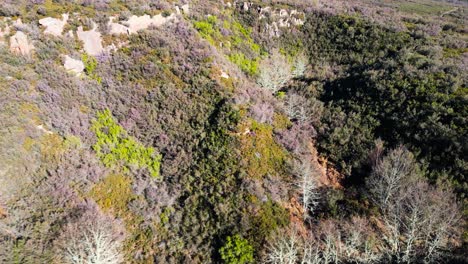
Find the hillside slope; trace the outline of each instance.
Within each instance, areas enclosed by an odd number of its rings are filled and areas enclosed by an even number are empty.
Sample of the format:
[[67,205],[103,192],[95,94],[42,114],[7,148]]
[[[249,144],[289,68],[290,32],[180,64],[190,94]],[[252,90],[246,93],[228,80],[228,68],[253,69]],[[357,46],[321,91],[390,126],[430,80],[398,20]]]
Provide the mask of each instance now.
[[467,6],[465,2],[423,1],[233,1],[78,1],[46,0],[24,1],[4,0],[0,10],[0,263],[416,263],[467,263],[466,203],[468,158],[467,119]]

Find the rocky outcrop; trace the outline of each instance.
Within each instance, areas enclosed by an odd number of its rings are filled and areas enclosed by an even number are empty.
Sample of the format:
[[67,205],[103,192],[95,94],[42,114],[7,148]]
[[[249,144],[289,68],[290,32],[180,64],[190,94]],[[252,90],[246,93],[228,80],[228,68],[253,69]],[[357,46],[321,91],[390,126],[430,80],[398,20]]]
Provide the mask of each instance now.
[[181,6],[181,8],[184,14],[189,14],[190,10],[189,9],[189,4],[185,4]]
[[245,12],[249,11],[249,9],[250,11],[253,5],[253,3],[249,2],[242,2],[244,3],[240,3],[239,6],[241,6],[242,10]]
[[97,27],[94,23],[92,30],[87,31],[83,31],[83,27],[82,26],[78,27],[77,35],[80,40],[84,43],[84,48],[85,52],[89,54],[94,56],[98,55],[104,51],[104,49],[102,45],[102,39],[101,34],[98,30],[97,32]]
[[229,79],[230,77],[229,76],[225,71],[221,70],[221,74],[220,77],[225,79]]
[[259,15],[258,17],[260,20],[268,17],[272,20],[277,22],[279,27],[284,27],[299,26],[304,24],[304,20],[305,14],[296,10],[276,9],[272,9],[271,7],[267,7],[263,8],[259,7],[258,6],[257,11]]
[[[169,15],[161,14],[153,16],[146,15],[140,16],[133,15],[127,21],[121,22],[116,22],[116,17],[111,17],[109,23],[110,33],[115,35],[124,34],[134,34],[141,30],[146,29],[152,26],[157,27],[161,26],[169,22],[177,20],[177,15],[174,13]],[[112,44],[106,47],[103,46],[101,33],[97,30],[97,26],[93,22],[93,29],[84,31],[83,26],[78,27],[76,34],[79,40],[83,42],[84,51],[90,55],[96,56],[107,51],[115,50],[119,45]],[[70,30],[63,35],[63,31],[69,19],[69,14],[63,14],[61,19],[49,17],[44,18],[39,20],[39,24],[45,27],[44,34],[49,34],[55,36],[66,36],[71,38],[75,37],[74,32]],[[29,54],[35,48],[29,41],[27,35],[20,31],[10,38],[10,49],[13,53],[25,55]],[[12,28],[20,28],[23,24],[19,18],[11,24],[11,18],[4,18],[5,23],[0,28],[0,43],[5,43]],[[73,59],[67,56],[65,59],[65,68],[70,67],[69,70],[78,74],[82,71],[80,61],[73,61]],[[189,14],[189,4],[184,4],[176,8],[178,14]]]
[[42,132],[48,134],[53,134],[53,132],[47,129],[42,125],[37,125],[36,128]]
[[64,66],[67,71],[72,73],[78,76],[80,76],[84,70],[85,67],[84,64],[81,60],[77,60],[72,58],[67,55],[65,57]]
[[175,7],[176,11],[177,16],[178,15],[185,14],[189,14],[190,10],[189,12],[189,5],[187,4],[185,4],[179,7],[180,6],[177,6]]
[[114,22],[114,20],[117,18],[115,17],[110,17],[109,24],[110,33],[113,34],[119,35],[120,34],[130,34],[130,31],[128,27],[123,25],[119,23]]
[[20,31],[17,31],[10,39],[10,51],[16,54],[21,55],[29,55],[34,48],[34,46],[30,43],[28,38],[26,34]]
[[39,24],[47,28],[44,31],[45,34],[50,34],[56,36],[61,36],[62,34],[63,29],[66,24],[68,20],[69,16],[68,14],[62,14],[62,19],[58,19],[49,17],[45,18],[39,20]]
[[263,6],[249,2],[235,2],[235,7],[239,12],[252,14],[252,15],[257,17],[258,20],[266,20],[265,30],[267,34],[271,37],[278,37],[282,34],[282,29],[284,30],[293,26],[302,26],[305,22],[305,14],[294,9],[290,10],[282,8],[281,9],[275,8],[271,6]]
[[172,14],[168,16],[163,16],[161,13],[152,17],[148,15],[138,16],[133,15],[127,21],[123,22],[125,25],[118,23],[114,22],[115,17],[111,17],[109,24],[111,34],[132,34],[136,33],[140,30],[146,29],[152,26],[158,27],[170,21],[176,20],[176,15]]

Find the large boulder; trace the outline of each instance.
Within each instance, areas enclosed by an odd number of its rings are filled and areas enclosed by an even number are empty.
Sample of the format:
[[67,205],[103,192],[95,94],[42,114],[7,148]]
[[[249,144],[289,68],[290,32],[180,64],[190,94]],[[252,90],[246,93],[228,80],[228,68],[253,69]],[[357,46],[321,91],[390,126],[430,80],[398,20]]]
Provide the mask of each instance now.
[[135,33],[140,30],[145,29],[146,29],[151,26],[155,26],[157,27],[162,25],[169,21],[173,20],[177,17],[173,14],[169,15],[171,16],[166,16],[166,17],[161,14],[159,14],[152,17],[148,15],[138,16],[134,16],[136,15],[131,16],[127,22],[128,25],[131,33]]
[[64,66],[67,71],[79,76],[81,75],[85,68],[84,63],[80,60],[74,59],[66,55],[65,57]]
[[114,17],[110,17],[109,22],[110,33],[113,34],[119,35],[120,34],[130,34],[130,30],[127,26],[114,22],[116,18]]
[[27,35],[20,31],[17,31],[10,39],[10,51],[16,54],[22,55],[26,55],[30,54],[34,47],[29,41]]
[[67,14],[62,14],[62,19],[58,19],[49,17],[45,18],[39,20],[39,24],[40,24],[46,28],[44,32],[44,33],[49,34],[56,36],[61,36],[62,34],[63,29],[67,22],[69,15]]
[[94,56],[98,55],[104,51],[104,49],[102,45],[102,42],[101,33],[97,31],[97,28],[95,24],[92,30],[87,31],[83,31],[83,27],[81,26],[78,28],[77,35],[80,40],[84,42],[84,48],[85,52],[89,54]]
[[181,8],[184,14],[189,14],[190,10],[189,9],[189,4],[185,4],[181,6]]
[[114,22],[115,18],[113,17],[110,18],[109,25],[111,34],[132,34],[136,33],[140,30],[146,29],[152,26],[158,27],[163,25],[168,22],[176,19],[176,15],[172,14],[168,16],[163,16],[161,13],[152,17],[148,15],[138,16],[132,15],[128,20],[124,22],[126,24],[124,25]]

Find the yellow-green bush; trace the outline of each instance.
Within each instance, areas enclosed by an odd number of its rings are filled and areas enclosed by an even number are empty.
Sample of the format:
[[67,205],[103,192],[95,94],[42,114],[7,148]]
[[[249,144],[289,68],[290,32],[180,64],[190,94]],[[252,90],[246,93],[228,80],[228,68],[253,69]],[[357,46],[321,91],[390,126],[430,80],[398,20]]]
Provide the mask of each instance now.
[[250,245],[249,241],[239,236],[238,234],[234,236],[228,236],[226,242],[219,252],[224,263],[231,264],[241,264],[252,263],[254,259],[253,256],[254,251],[252,246]]
[[268,174],[275,175],[284,170],[284,164],[287,158],[287,153],[280,145],[275,142],[273,135],[273,129],[270,125],[257,122],[252,119],[240,126],[240,131],[245,131],[250,130],[250,133],[242,136],[240,140],[241,144],[241,154],[246,165],[246,170],[249,176],[259,178]]
[[240,67],[240,69],[251,76],[257,74],[259,58],[261,54],[261,47],[257,44],[255,42],[251,36],[252,30],[251,28],[247,28],[237,21],[231,18],[228,20],[224,20],[220,24],[218,17],[209,15],[205,20],[199,21],[195,21],[193,24],[203,38],[207,40],[214,46],[218,48],[222,47],[226,48],[226,53],[229,60]]
[[217,20],[216,16],[209,15],[206,20],[194,22],[194,26],[198,31],[203,38],[207,39],[210,43],[210,44],[215,45],[215,40],[220,38],[221,36],[220,31],[219,33],[219,28],[216,27]]
[[84,64],[85,68],[85,73],[91,78],[95,80],[99,83],[101,83],[102,80],[101,77],[99,77],[95,71],[97,67],[98,63],[95,57],[89,55],[85,53],[82,55],[82,60]]
[[241,70],[252,76],[258,73],[258,62],[259,62],[258,58],[254,59],[250,59],[245,56],[245,54],[241,53],[233,53],[228,56],[228,57],[230,61],[239,66]]
[[91,129],[97,135],[97,140],[93,147],[101,161],[108,167],[111,167],[117,165],[121,165],[124,171],[128,171],[132,167],[143,168],[147,168],[151,175],[156,178],[159,178],[160,169],[161,155],[155,153],[155,150],[151,147],[146,147],[127,134],[123,127],[117,124],[110,111],[107,109],[104,111],[97,113],[97,120],[94,120]]
[[103,211],[111,212],[118,217],[125,218],[127,211],[127,205],[134,197],[131,186],[131,179],[127,177],[120,174],[111,174],[95,185],[91,190],[88,195],[93,198]]

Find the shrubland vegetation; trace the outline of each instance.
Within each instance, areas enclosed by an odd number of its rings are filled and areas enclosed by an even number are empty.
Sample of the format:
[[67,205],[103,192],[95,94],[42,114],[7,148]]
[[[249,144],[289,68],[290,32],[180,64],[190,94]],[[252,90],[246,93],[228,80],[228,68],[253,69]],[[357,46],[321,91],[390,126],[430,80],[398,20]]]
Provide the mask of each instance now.
[[[464,116],[466,115],[463,72],[454,64],[442,57],[441,50],[435,47],[437,40],[411,32],[395,32],[366,22],[359,18],[345,17],[327,17],[323,19],[318,16],[309,20],[311,28],[306,30],[314,33],[306,39],[310,41],[312,55],[311,61],[326,61],[339,67],[345,67],[346,75],[327,80],[323,85],[319,99],[328,105],[323,117],[323,136],[319,137],[318,145],[343,169],[349,173],[351,168],[360,169],[375,139],[379,138],[385,141],[390,148],[403,143],[411,149],[428,168],[433,178],[450,177],[460,190],[467,191],[464,178],[466,174],[466,161],[461,160],[466,135],[463,131]],[[327,37],[322,39],[322,34],[322,30],[326,30]]]
[[199,21],[194,21],[193,24],[202,37],[209,41],[210,44],[214,46],[225,50],[227,58],[242,69],[241,70],[251,76],[255,76],[258,72],[258,65],[261,52],[261,47],[252,40],[252,29],[244,26],[228,13],[228,15],[224,15],[222,19],[212,15],[209,15],[205,18]]
[[[108,35],[107,20],[112,14],[124,23],[131,15],[168,15],[187,1],[82,1],[38,0],[34,1],[5,1],[0,8],[0,16],[22,19],[24,24],[13,26],[7,38],[18,30],[27,33],[37,49],[28,56],[15,55],[0,43],[0,263],[8,263],[444,263],[465,263],[467,242],[466,223],[467,162],[466,25],[466,3],[422,0],[410,2],[361,0],[343,1],[258,1],[226,4],[219,1],[190,1],[189,10],[178,15],[176,20],[129,35]],[[37,19],[49,16],[59,17],[66,12],[73,14],[65,30],[97,23],[106,43],[115,43],[117,48],[93,57],[82,50],[82,43],[73,37],[44,35]],[[80,58],[85,68],[81,77],[69,73],[63,68],[62,54]],[[304,23],[286,25],[271,35],[272,27],[295,12]]]
[[149,169],[148,170],[151,176],[156,178],[159,177],[160,171],[160,164],[161,156],[154,153],[154,148],[146,148],[132,138],[127,136],[125,131],[120,125],[116,124],[109,110],[105,110],[105,111],[97,113],[97,119],[93,123],[91,129],[96,135],[97,141],[93,148],[97,155],[106,166],[110,167],[114,165],[114,164],[123,163],[123,168],[127,171],[133,167]]

